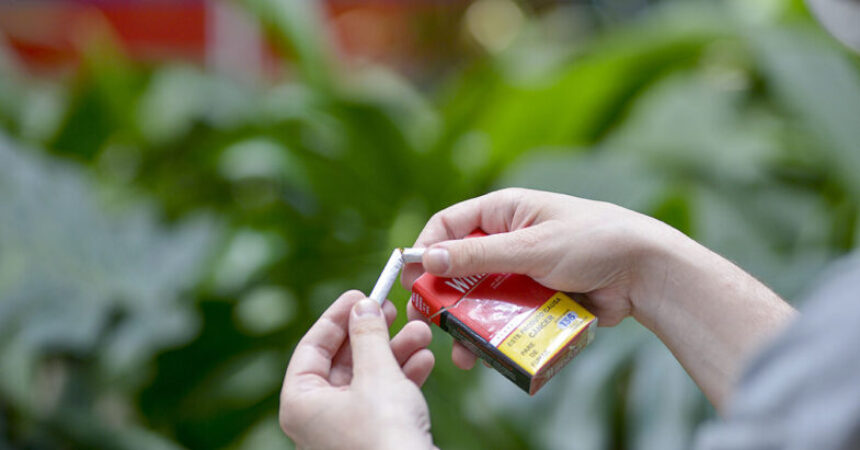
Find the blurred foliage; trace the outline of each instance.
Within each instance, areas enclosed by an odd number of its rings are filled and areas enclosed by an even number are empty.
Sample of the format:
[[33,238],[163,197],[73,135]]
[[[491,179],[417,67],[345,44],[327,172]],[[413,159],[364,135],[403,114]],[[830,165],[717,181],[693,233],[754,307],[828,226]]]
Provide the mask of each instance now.
[[[381,68],[342,69],[330,52],[311,1],[245,0],[295,66],[297,79],[265,87],[246,85],[180,63],[152,67],[130,62],[109,41],[94,43],[76,76],[61,83],[32,79],[0,57],[0,122],[7,135],[0,147],[0,445],[31,448],[290,448],[277,427],[277,393],[290,349],[320,313],[342,290],[370,287],[392,247],[411,243],[430,214],[452,203],[500,186],[527,186],[615,202],[663,219],[744,267],[789,298],[797,297],[826,262],[856,246],[860,159],[860,78],[857,60],[820,32],[798,1],[668,2],[633,22],[613,27],[594,38],[561,39],[545,30],[574,19],[566,9],[527,21],[509,46],[489,52],[457,70],[428,95]],[[597,341],[538,395],[529,399],[492,370],[457,371],[445,356],[451,339],[438,331],[434,343],[438,364],[424,390],[430,404],[435,439],[441,448],[688,448],[694,427],[712,414],[698,390],[659,341],[633,322],[599,332]],[[402,312],[407,295],[400,287],[391,296]]]

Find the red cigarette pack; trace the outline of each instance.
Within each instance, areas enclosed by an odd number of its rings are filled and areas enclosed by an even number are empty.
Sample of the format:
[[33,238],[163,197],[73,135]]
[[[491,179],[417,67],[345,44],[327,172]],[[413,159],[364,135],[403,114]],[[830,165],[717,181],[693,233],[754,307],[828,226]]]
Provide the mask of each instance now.
[[[529,394],[533,395],[587,345],[593,340],[597,319],[569,295],[543,286],[527,276],[516,274],[484,274],[455,278],[442,278],[425,273],[413,284],[411,302],[416,309]],[[486,235],[480,231],[476,231],[468,237]]]

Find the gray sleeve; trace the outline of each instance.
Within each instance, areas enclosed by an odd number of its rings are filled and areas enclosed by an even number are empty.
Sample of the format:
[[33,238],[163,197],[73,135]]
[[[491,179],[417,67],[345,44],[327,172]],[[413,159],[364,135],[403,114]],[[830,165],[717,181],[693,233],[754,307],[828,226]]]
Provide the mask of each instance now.
[[800,318],[755,359],[747,369],[730,401],[725,420],[704,425],[697,437],[696,449],[860,449],[860,253],[836,264],[824,281],[803,304]]

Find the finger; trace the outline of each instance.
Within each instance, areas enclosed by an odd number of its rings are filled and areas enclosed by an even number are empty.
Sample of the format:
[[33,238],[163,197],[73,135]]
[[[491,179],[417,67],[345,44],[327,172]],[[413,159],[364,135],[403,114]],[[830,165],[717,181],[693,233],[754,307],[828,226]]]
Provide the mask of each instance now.
[[411,263],[405,265],[401,273],[400,277],[401,285],[407,290],[411,291],[414,283],[425,272],[422,264],[418,263]]
[[462,345],[456,342],[454,342],[452,349],[452,360],[457,367],[464,370],[469,370],[473,368],[476,362],[477,358],[472,352]]
[[391,341],[390,346],[396,360],[401,367],[407,362],[412,355],[428,346],[432,339],[432,333],[429,326],[426,323],[418,321],[414,321],[406,324],[396,336]]
[[478,227],[491,234],[510,230],[519,201],[523,194],[524,190],[505,189],[460,202],[436,213],[427,223],[415,242],[415,247],[428,247],[433,244],[447,240],[464,238]]
[[413,306],[411,302],[409,302],[406,307],[407,311],[407,319],[410,321],[414,321],[418,320],[429,324],[430,320],[422,314]]
[[402,369],[405,376],[419,386],[422,386],[430,374],[435,363],[435,359],[433,353],[427,349],[423,349],[410,356],[410,358],[403,364]]
[[547,262],[555,248],[542,244],[548,241],[550,229],[545,223],[514,231],[473,238],[448,241],[434,245],[424,254],[423,265],[427,271],[438,276],[451,277],[471,275],[481,273],[516,273],[529,275],[537,278],[542,277],[547,270]]
[[[352,351],[348,338],[338,351],[332,363],[329,379],[330,383],[334,386],[343,386],[349,384],[352,378]],[[397,314],[396,308],[391,301],[386,300],[382,307],[388,328],[389,328],[396,318]]]
[[[427,223],[415,242],[414,247],[426,248],[440,242],[462,238],[479,228],[489,234],[501,233],[527,226],[535,221],[535,212],[540,208],[522,208],[523,199],[525,195],[537,196],[536,192],[523,189],[504,189],[458,203],[436,213]],[[401,284],[410,291],[414,281],[424,273],[425,268],[418,264],[410,264],[405,267],[401,275]]]
[[386,320],[387,326],[390,327],[395,320],[397,316],[397,309],[394,304],[390,300],[386,299],[382,306],[383,313]]
[[353,380],[358,381],[389,376],[392,373],[400,371],[400,367],[395,359],[389,344],[388,330],[379,305],[371,299],[363,299],[355,304],[350,315],[349,324],[349,337],[352,350],[353,368]]
[[296,346],[287,369],[285,377],[285,385],[290,381],[304,375],[320,376],[325,380],[328,379],[333,359],[347,337],[347,327],[351,310],[354,304],[366,297],[359,291],[349,291],[338,298],[323,314],[309,330]]

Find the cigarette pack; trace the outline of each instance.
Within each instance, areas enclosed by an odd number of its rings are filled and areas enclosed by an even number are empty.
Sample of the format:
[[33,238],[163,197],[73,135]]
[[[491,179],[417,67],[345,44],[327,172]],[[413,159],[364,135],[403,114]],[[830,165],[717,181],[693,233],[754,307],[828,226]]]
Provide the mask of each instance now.
[[[543,286],[527,276],[515,274],[484,274],[450,279],[424,274],[413,284],[411,302],[416,309],[529,394],[533,395],[551,378],[593,340],[597,319],[569,295]],[[485,234],[477,231],[469,237]]]

